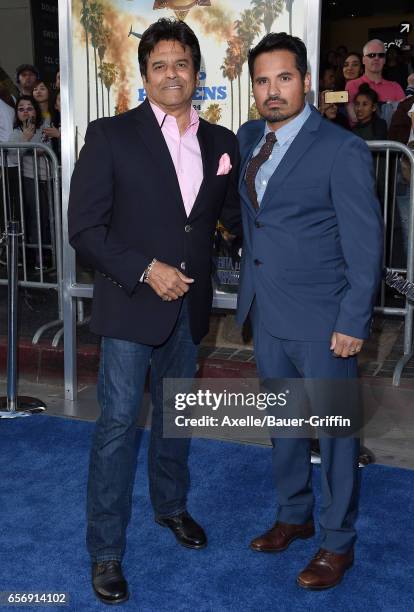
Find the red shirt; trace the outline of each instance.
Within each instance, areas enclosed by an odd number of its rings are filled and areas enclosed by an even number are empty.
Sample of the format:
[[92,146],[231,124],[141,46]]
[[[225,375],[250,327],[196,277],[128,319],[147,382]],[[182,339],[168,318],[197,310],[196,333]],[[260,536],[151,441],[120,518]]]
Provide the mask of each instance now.
[[359,86],[363,83],[367,83],[378,95],[380,102],[399,101],[405,98],[405,94],[400,85],[396,82],[383,79],[378,82],[371,81],[365,74],[359,78],[348,81],[346,85],[346,89],[349,94],[349,102],[352,103],[358,92]]

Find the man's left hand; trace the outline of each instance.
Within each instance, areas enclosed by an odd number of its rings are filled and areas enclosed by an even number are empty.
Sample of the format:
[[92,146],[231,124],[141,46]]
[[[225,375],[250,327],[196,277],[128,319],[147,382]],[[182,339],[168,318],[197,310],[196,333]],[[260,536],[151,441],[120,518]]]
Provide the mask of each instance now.
[[360,339],[337,332],[332,333],[331,343],[330,350],[338,357],[346,358],[348,357],[357,355],[361,350],[364,341]]

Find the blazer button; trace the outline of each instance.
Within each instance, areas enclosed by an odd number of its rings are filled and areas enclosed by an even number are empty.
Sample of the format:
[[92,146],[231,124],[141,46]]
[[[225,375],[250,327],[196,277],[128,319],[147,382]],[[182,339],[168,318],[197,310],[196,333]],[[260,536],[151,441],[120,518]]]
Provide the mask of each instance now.
[[180,268],[183,270],[187,269],[186,268],[186,264],[185,262],[181,262],[180,264]]
[[261,265],[263,263],[258,259],[254,259],[254,264],[257,266]]
[[262,227],[262,225],[259,221],[255,221],[255,227],[258,228]]
[[190,232],[192,230],[192,226],[190,225],[185,225],[184,229],[186,233]]

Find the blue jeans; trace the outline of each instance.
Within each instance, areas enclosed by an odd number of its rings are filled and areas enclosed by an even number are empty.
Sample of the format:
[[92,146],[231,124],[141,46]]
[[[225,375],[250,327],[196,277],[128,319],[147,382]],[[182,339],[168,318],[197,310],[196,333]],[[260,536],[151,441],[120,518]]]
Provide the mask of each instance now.
[[132,498],[140,436],[136,426],[148,368],[151,363],[150,386],[153,407],[148,462],[150,498],[156,517],[174,516],[185,510],[190,481],[188,467],[189,439],[173,439],[163,438],[163,378],[191,378],[195,377],[198,347],[191,338],[186,300],[184,300],[175,327],[166,342],[158,347],[105,337],[102,340],[98,392],[101,414],[97,421],[91,452],[87,496],[87,547],[93,561],[99,562],[110,559],[122,559],[126,543],[126,530],[131,516]]

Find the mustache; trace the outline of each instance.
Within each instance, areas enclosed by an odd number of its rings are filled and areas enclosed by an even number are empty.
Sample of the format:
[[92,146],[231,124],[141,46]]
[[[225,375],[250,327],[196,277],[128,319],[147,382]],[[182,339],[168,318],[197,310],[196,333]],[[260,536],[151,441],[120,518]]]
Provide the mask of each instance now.
[[165,78],[163,84],[166,85],[178,85],[183,83],[182,79],[178,77],[170,78],[166,77],[168,78]]
[[267,104],[270,102],[277,102],[286,103],[286,100],[278,96],[272,96],[267,99],[266,98],[265,104]]

